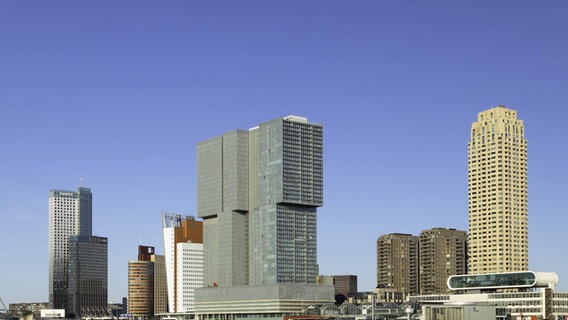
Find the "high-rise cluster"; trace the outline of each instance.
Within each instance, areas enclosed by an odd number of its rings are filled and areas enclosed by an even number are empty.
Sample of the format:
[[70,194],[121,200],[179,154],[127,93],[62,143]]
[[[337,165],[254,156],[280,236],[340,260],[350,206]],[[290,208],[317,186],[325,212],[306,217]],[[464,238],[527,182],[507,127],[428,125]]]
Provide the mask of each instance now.
[[447,292],[446,280],[451,275],[462,274],[466,273],[466,231],[444,228],[434,228],[422,231],[418,237],[410,234],[393,233],[380,236],[377,240],[377,287],[384,296],[383,300],[401,302],[409,295],[438,293]]
[[78,187],[76,191],[54,190],[49,191],[49,303],[51,309],[65,309],[67,314],[78,317],[83,316],[106,315],[107,311],[108,273],[108,265],[107,258],[108,242],[107,238],[92,236],[92,194],[90,188]]

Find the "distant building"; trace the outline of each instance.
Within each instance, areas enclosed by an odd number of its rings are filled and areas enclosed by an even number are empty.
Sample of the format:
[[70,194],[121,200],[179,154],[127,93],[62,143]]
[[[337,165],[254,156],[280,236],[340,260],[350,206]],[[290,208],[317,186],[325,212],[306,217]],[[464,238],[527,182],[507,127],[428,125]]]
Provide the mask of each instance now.
[[168,305],[168,311],[171,313],[189,313],[194,311],[195,297],[195,289],[203,287],[203,222],[195,220],[192,216],[183,217],[180,215],[163,213],[162,216],[162,228],[164,240],[165,256],[165,264],[167,279]]
[[346,296],[354,295],[358,292],[357,287],[357,275],[333,275],[333,280],[335,288],[335,294],[342,294]]
[[164,255],[157,255],[155,254],[151,256],[151,260],[154,264],[154,315],[167,313],[168,311],[167,279],[166,272],[165,259]]
[[468,179],[469,211],[468,272],[474,274],[520,271],[526,271],[528,267],[528,217],[527,142],[525,137],[523,120],[517,119],[517,111],[500,106],[479,113],[477,119],[471,126],[471,136],[468,145]]
[[108,292],[108,239],[104,237],[77,235],[73,235],[69,237],[69,303],[67,313],[72,314],[76,317],[95,316],[107,316]]
[[49,309],[49,302],[34,302],[32,303],[11,303],[8,308],[8,312],[12,317],[21,318],[25,316],[26,314],[31,313],[34,319],[39,319],[41,314],[41,309]]
[[382,235],[377,239],[376,249],[377,255],[377,288],[394,289],[395,295],[395,302],[402,302],[409,295],[414,295],[419,293],[419,237],[410,234],[394,233]]
[[69,245],[68,241],[69,237],[75,235],[92,236],[92,194],[90,188],[78,187],[76,191],[54,190],[49,190],[49,238],[48,242],[49,252],[49,299],[50,309],[62,309],[69,310]]
[[446,282],[449,276],[463,274],[467,273],[467,265],[466,250],[467,236],[466,232],[454,229],[444,228],[435,228],[422,231],[419,237],[419,268],[420,294],[436,294],[449,292]]

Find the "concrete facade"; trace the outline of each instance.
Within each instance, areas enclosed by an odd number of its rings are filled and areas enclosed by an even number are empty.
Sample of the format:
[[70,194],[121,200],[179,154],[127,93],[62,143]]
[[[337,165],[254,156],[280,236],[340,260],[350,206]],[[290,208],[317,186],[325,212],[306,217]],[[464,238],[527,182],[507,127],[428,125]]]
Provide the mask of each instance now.
[[468,146],[469,227],[468,252],[468,272],[473,274],[518,271],[528,270],[528,202],[527,179],[527,142],[525,137],[523,120],[517,119],[517,111],[499,106],[479,113],[476,121],[472,123],[470,140]]
[[399,303],[403,301],[407,295],[419,294],[419,237],[409,234],[393,233],[391,234],[381,235],[377,240],[376,250],[377,254],[377,288],[394,289],[400,299]]

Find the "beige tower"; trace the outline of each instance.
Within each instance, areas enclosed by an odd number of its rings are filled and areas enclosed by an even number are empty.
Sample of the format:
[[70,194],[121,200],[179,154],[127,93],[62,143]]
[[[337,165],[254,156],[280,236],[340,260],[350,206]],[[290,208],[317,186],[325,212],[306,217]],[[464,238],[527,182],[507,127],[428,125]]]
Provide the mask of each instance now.
[[528,241],[527,149],[523,121],[517,119],[517,111],[499,106],[479,113],[477,121],[472,123],[468,152],[469,212],[468,272],[472,274],[523,271],[528,270]]

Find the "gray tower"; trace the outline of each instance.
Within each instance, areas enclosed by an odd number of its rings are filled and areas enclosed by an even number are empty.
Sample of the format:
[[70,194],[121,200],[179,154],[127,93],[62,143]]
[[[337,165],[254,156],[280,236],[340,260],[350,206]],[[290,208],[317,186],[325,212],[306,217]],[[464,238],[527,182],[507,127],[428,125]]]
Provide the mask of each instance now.
[[253,285],[285,283],[315,283],[318,274],[317,247],[316,209],[323,205],[323,125],[310,123],[303,117],[288,116],[263,123],[247,131],[237,130],[199,143],[197,152],[198,170],[198,216],[204,219],[204,285],[228,287],[248,284]]
[[68,301],[69,301],[68,292],[69,284],[68,280],[69,274],[69,247],[68,245],[69,237],[73,235],[81,235],[90,236],[92,233],[92,196],[90,188],[78,187],[76,191],[52,190],[49,193],[49,300],[50,308],[55,309],[64,309],[69,310]]

